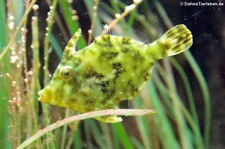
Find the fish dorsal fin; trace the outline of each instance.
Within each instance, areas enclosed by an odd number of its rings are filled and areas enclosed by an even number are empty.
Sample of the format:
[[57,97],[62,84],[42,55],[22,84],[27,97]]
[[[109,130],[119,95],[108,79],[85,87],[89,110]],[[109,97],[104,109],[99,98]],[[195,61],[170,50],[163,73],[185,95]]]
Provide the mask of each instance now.
[[74,54],[75,52],[76,54],[76,44],[78,40],[81,35],[81,29],[79,28],[74,34],[69,41],[66,47],[65,48],[63,55],[64,56],[68,57]]
[[147,37],[148,36],[146,36],[140,31],[136,29],[132,28],[127,25],[128,26],[120,26],[116,25],[112,28],[108,29],[107,27],[109,26],[106,25],[102,27],[95,28],[93,34],[94,38],[96,38],[103,35],[107,34],[108,35],[112,35],[117,36],[126,37],[145,43],[149,43],[149,41]]

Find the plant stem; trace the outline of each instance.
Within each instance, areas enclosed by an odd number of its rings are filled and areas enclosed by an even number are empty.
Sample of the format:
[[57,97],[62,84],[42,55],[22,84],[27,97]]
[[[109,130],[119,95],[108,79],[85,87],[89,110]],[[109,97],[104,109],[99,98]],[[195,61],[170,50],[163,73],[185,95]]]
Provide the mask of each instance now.
[[116,115],[133,116],[140,116],[148,114],[155,114],[156,112],[155,110],[143,109],[145,110],[135,109],[119,109],[115,110],[109,109],[111,110],[107,110],[95,111],[86,113],[77,115],[70,117],[64,119],[56,122],[50,125],[43,129],[38,131],[35,135],[32,136],[17,147],[17,149],[22,149],[24,148],[42,136],[62,126],[70,123],[75,121],[82,120],[95,117],[110,115]]
[[23,16],[23,17],[20,22],[17,28],[16,27],[16,31],[11,38],[11,39],[6,47],[0,55],[0,62],[1,60],[10,48],[10,47],[13,43],[16,37],[20,30],[20,29],[24,23],[27,18],[27,17],[33,6],[36,2],[38,0],[33,0],[30,4],[28,8],[27,6],[27,8]]

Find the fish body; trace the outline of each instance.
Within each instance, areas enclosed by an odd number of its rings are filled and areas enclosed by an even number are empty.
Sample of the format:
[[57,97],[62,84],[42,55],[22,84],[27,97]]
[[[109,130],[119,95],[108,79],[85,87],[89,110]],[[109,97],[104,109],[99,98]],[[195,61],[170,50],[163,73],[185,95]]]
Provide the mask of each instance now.
[[[129,100],[137,96],[143,85],[150,79],[152,67],[156,61],[168,56],[179,54],[189,48],[192,44],[192,37],[191,32],[187,29],[185,25],[177,25],[169,30],[160,38],[152,43],[148,44],[129,38],[111,35],[105,35],[97,37],[92,44],[78,51],[75,51],[75,45],[81,34],[80,29],[76,32],[69,42],[63,53],[62,61],[57,68],[50,82],[44,89],[39,92],[39,100],[42,102],[70,109],[82,113],[104,109],[117,109],[120,102],[124,100]],[[95,118],[103,122],[110,122],[108,123],[120,122],[122,119],[116,116],[107,116]]]

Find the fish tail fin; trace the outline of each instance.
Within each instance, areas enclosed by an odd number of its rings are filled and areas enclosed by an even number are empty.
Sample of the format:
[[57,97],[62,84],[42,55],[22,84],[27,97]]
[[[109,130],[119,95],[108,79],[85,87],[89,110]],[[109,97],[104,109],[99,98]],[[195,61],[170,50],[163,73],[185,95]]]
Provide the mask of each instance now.
[[163,48],[164,49],[163,54],[165,56],[169,56],[176,55],[188,49],[192,45],[193,41],[191,32],[189,31],[185,25],[181,24],[176,26],[175,26],[168,30],[161,38],[157,40],[157,43],[161,45]]

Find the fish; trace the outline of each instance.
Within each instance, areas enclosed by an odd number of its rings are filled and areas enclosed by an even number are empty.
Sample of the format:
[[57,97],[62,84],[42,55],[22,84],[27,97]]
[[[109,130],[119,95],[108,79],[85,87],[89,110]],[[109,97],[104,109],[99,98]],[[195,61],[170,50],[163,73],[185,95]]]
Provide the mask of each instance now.
[[[92,43],[80,50],[76,51],[76,44],[81,35],[81,29],[77,30],[68,43],[64,50],[61,62],[56,69],[51,80],[48,85],[38,92],[39,97],[38,100],[45,103],[73,110],[74,112],[84,113],[92,111],[107,109],[118,109],[120,101],[130,100],[137,96],[144,85],[151,78],[152,68],[157,61],[169,56],[176,55],[183,52],[191,47],[193,40],[191,32],[184,24],[180,24],[173,27],[166,32],[158,39],[151,43],[145,43],[131,38],[107,34],[96,37]],[[122,122],[122,118],[115,115],[110,115],[108,116],[103,116],[94,118],[101,122],[110,123]]]

